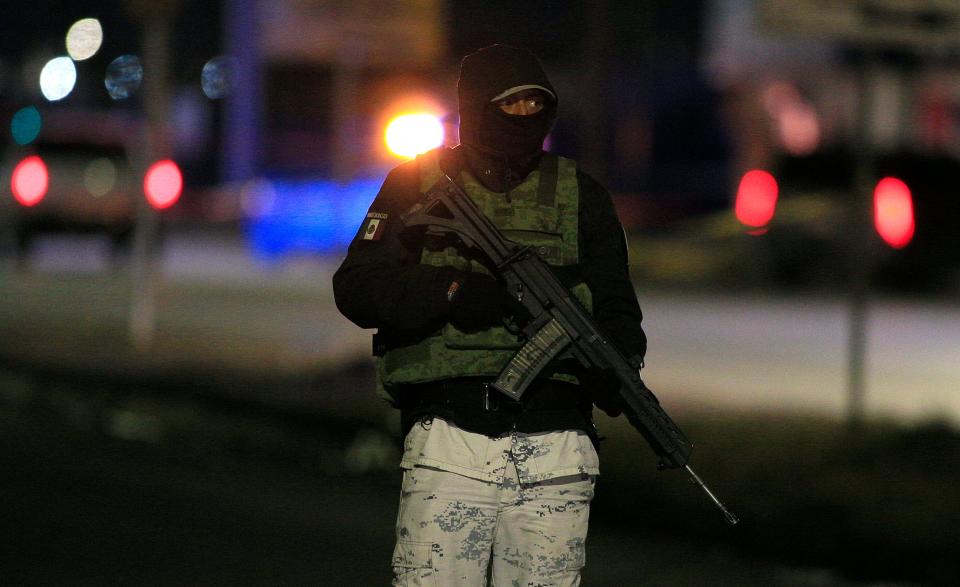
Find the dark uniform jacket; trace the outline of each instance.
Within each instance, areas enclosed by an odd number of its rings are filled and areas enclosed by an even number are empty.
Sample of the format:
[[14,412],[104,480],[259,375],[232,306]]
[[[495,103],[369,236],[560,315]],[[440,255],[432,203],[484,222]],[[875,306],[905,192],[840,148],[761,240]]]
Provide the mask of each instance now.
[[[399,217],[421,198],[419,170],[416,162],[409,162],[396,168],[389,173],[367,216],[377,220],[375,234],[359,233],[349,247],[347,256],[333,278],[335,300],[342,314],[362,328],[378,328],[391,334],[390,338],[411,341],[431,335],[447,321],[450,304],[447,298],[448,287],[456,274],[452,267],[437,267],[420,263],[423,230],[404,230]],[[646,348],[646,339],[641,326],[642,315],[628,273],[625,237],[608,192],[586,173],[578,170],[579,198],[579,274],[591,290],[594,315],[601,327],[627,356],[642,361]]]
[[[417,162],[408,162],[390,172],[369,210],[381,217],[382,235],[366,241],[360,233],[350,245],[345,259],[332,279],[336,303],[343,315],[362,328],[385,328],[393,330],[427,331],[443,325],[448,314],[447,289],[453,277],[453,270],[419,264],[422,232],[404,231],[398,217],[421,198]],[[617,343],[627,356],[643,357],[646,350],[646,338],[641,327],[642,314],[628,274],[627,252],[624,234],[608,192],[585,172],[578,171],[579,183],[580,270],[592,294],[594,315],[603,329]]]

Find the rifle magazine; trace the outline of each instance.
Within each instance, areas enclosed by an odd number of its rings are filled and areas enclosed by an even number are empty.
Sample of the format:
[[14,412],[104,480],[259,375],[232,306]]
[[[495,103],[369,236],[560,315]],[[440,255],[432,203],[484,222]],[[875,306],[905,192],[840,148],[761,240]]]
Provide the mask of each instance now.
[[519,400],[522,395],[540,372],[545,368],[548,363],[567,347],[571,340],[569,336],[556,319],[552,319],[545,325],[521,347],[492,384],[494,388],[515,400]]

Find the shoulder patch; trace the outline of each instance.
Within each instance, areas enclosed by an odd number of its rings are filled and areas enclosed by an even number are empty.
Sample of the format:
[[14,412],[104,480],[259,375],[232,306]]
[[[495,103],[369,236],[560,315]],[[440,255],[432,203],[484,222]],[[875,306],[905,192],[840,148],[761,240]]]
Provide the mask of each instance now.
[[378,240],[381,238],[385,228],[385,224],[389,216],[387,213],[375,212],[368,212],[362,230],[362,240]]

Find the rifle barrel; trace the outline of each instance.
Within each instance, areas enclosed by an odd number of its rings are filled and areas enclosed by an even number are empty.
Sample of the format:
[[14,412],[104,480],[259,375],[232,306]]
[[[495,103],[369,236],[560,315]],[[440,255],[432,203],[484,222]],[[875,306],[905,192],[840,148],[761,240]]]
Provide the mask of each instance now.
[[713,493],[693,470],[688,464],[684,467],[690,476],[692,482],[703,490],[713,502],[722,512],[727,522],[731,525],[735,525],[739,522],[739,518],[725,507],[725,506]]

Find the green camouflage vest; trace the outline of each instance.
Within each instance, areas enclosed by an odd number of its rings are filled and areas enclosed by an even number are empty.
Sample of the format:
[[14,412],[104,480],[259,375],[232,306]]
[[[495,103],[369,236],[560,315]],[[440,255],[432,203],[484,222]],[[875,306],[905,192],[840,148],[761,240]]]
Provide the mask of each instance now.
[[[510,240],[534,247],[550,265],[570,265],[578,263],[578,222],[579,196],[575,161],[546,154],[539,169],[532,172],[522,184],[509,192],[509,202],[504,194],[488,191],[465,169],[461,177],[467,193]],[[463,333],[448,323],[440,331],[414,344],[388,350],[377,362],[378,390],[381,394],[395,384],[416,383],[466,376],[496,376],[522,344],[517,335],[500,326],[476,333]],[[420,262],[436,266],[452,266],[461,270],[490,273],[482,263],[465,258],[438,233],[427,231]],[[421,192],[426,192],[440,178],[439,149],[418,156]],[[571,288],[577,298],[591,310],[591,293],[583,282]],[[576,382],[576,377],[556,372],[551,378]]]

